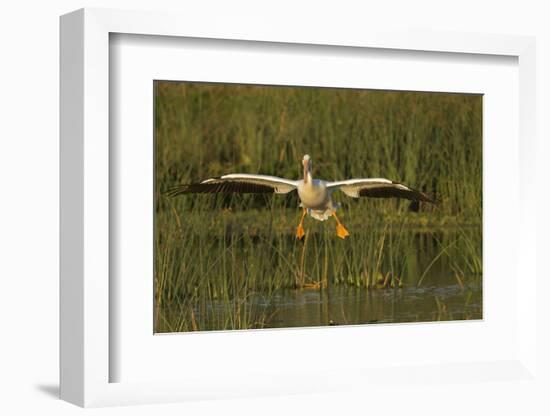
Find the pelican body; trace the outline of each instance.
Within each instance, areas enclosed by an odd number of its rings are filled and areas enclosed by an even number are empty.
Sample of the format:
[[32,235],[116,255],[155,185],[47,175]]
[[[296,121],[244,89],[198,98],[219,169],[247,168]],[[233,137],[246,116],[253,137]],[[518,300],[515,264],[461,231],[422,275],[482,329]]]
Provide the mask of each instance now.
[[297,189],[300,200],[301,201],[300,206],[306,208],[311,216],[321,221],[328,218],[325,214],[326,210],[332,209],[336,210],[336,208],[332,202],[331,195],[332,192],[327,188],[325,181],[316,179],[309,183],[303,182],[298,185]]
[[312,164],[309,155],[305,155],[302,161],[304,168],[304,179],[297,181],[297,190],[300,201],[300,207],[305,208],[310,216],[318,220],[323,221],[329,218],[337,209],[338,205],[333,203],[331,196],[333,192],[327,186],[327,182],[320,179],[313,179],[311,171]]
[[333,216],[337,223],[336,229],[338,237],[344,239],[349,236],[349,232],[340,221],[336,214],[339,204],[333,203],[332,194],[335,190],[340,190],[348,196],[355,198],[364,197],[386,198],[397,197],[419,202],[436,203],[425,194],[400,183],[383,178],[372,178],[352,179],[341,181],[327,181],[320,179],[314,179],[312,175],[312,164],[310,156],[306,154],[302,159],[303,171],[303,179],[293,180],[273,176],[250,174],[230,174],[215,178],[206,179],[199,183],[179,185],[169,190],[167,195],[174,196],[191,193],[213,193],[226,192],[249,193],[270,193],[285,194],[296,190],[300,201],[300,206],[303,210],[296,232],[297,239],[302,239],[305,234],[303,223],[306,215],[323,222]]

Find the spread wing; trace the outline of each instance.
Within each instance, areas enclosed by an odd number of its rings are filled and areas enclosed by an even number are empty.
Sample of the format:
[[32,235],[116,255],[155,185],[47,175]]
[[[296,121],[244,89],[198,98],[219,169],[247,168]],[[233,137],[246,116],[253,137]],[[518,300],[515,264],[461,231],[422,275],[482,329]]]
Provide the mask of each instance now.
[[297,181],[282,178],[273,176],[250,174],[229,174],[220,177],[207,179],[199,183],[178,185],[170,189],[165,193],[169,196],[174,196],[191,193],[272,193],[285,194],[297,189]]
[[331,182],[327,183],[327,189],[339,189],[349,196],[356,198],[363,197],[386,198],[402,198],[414,201],[428,202],[435,204],[434,200],[424,193],[413,189],[403,184],[382,178],[370,178],[366,179],[353,179],[342,181]]

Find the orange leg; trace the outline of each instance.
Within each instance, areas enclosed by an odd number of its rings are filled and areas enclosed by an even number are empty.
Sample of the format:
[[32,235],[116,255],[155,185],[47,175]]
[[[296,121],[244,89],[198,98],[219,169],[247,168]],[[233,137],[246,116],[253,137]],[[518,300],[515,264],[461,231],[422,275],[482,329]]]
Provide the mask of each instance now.
[[296,235],[297,239],[301,239],[305,236],[305,232],[303,226],[303,222],[307,213],[307,211],[304,207],[303,212],[303,214],[302,215],[296,231]]
[[335,211],[334,213],[333,211],[332,215],[335,219],[337,223],[337,225],[336,229],[338,237],[344,239],[348,236],[350,235],[348,231],[340,221],[336,215]]

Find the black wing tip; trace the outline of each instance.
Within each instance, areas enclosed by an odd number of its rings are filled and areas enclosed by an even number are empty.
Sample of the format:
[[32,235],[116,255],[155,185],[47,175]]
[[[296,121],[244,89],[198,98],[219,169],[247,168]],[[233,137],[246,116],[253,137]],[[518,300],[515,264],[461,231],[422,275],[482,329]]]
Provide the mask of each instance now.
[[221,175],[216,177],[212,177],[202,180],[198,183],[184,184],[176,185],[169,188],[161,192],[161,194],[170,197],[174,197],[179,195],[193,193],[197,193],[196,189],[204,184],[205,181],[210,180],[214,180],[221,179]]
[[406,187],[411,191],[417,195],[414,195],[412,201],[415,202],[424,202],[432,204],[437,206],[440,202],[435,197],[431,197],[427,194],[423,192],[416,189],[410,187],[401,182],[397,181],[392,181],[392,184],[397,185],[401,185]]
[[246,183],[235,181],[227,180],[216,182],[223,177],[212,177],[197,183],[177,185],[164,191],[163,194],[169,197],[175,197],[183,194],[226,193],[271,193],[275,192],[275,188],[270,186],[252,183]]
[[420,210],[420,204],[423,203],[428,203],[432,205],[436,208],[439,208],[439,201],[437,201],[427,196],[424,197],[426,198],[420,199],[421,198],[416,199],[412,199],[409,205],[409,211],[414,212],[419,212]]
[[194,184],[181,184],[183,185],[178,185],[167,189],[161,192],[162,195],[169,197],[173,197],[187,193],[189,193],[189,188]]
[[430,204],[437,206],[439,205],[439,201],[438,201],[434,198],[431,197],[424,193],[420,193],[422,194],[422,198],[418,200],[420,201],[419,202],[431,203]]

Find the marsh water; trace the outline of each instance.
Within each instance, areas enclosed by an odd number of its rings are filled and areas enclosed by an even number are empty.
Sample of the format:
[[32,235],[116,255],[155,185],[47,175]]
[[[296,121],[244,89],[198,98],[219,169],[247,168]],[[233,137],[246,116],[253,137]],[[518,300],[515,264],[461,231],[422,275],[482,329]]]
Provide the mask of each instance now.
[[[377,275],[367,279],[353,275],[354,269],[348,268],[348,275],[328,275],[325,282],[308,279],[302,287],[290,287],[249,290],[245,296],[202,299],[190,304],[192,325],[187,330],[245,329],[324,326],[339,325],[482,319],[481,231],[479,227],[462,227],[458,229],[445,229],[434,232],[404,232],[408,237],[399,236],[401,243],[393,256],[380,256]],[[323,261],[323,251],[319,255],[309,258],[309,267]],[[386,254],[394,236],[388,236],[383,250]],[[172,309],[172,313],[181,314],[181,309]],[[173,321],[178,319],[171,315]]]
[[[444,287],[434,286],[379,289],[370,291],[342,286],[330,286],[324,290],[307,289],[291,290],[282,290],[267,299],[261,296],[254,296],[249,302],[249,306],[263,311],[268,317],[262,324],[261,328],[301,327],[339,325],[409,322],[422,322],[446,320],[482,319],[481,286],[477,284],[463,286],[452,284]],[[224,313],[225,305],[213,303],[208,314]],[[210,319],[217,320],[213,315]]]

